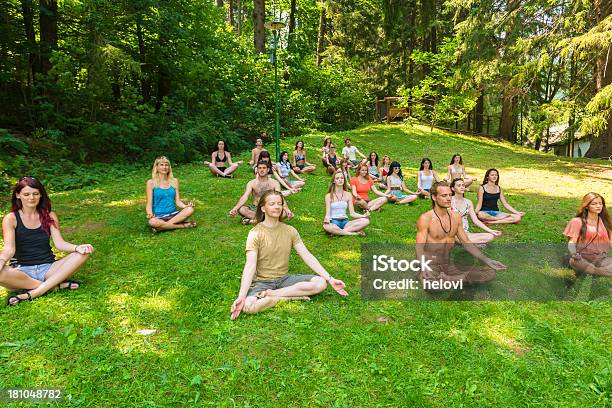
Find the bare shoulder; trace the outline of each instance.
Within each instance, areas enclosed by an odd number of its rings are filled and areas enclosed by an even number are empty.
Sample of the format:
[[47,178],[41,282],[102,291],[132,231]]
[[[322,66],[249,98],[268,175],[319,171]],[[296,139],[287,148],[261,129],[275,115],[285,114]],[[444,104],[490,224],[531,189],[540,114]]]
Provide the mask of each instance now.
[[14,213],[12,212],[14,211],[11,211],[3,217],[2,225],[12,227],[16,227],[16,218]]
[[52,210],[49,214],[52,220],[53,219],[57,224],[59,221],[57,214],[53,211]]
[[148,179],[146,183],[147,187],[153,187],[154,183],[153,179]]
[[431,221],[433,210],[430,210],[420,215],[417,221],[417,226],[427,224]]

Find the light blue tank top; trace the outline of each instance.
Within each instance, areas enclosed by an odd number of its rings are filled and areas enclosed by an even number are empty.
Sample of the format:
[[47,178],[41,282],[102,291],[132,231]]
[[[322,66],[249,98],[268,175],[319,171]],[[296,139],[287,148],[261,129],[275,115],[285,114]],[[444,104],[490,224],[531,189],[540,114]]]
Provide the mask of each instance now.
[[153,192],[153,198],[152,209],[155,216],[158,217],[164,216],[172,213],[176,211],[175,201],[175,197],[176,193],[174,187],[170,186],[171,187],[165,189],[158,187],[154,187]]
[[330,215],[332,219],[347,219],[347,217],[346,212],[348,207],[348,203],[345,201],[332,201],[330,207],[331,213]]

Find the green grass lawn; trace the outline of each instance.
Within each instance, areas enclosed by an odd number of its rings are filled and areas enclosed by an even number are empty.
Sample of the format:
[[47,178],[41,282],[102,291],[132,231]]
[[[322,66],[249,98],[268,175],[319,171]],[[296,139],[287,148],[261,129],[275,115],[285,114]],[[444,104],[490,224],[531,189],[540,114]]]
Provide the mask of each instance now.
[[[319,152],[324,133],[304,136],[310,161],[319,166],[314,175],[307,175],[305,191],[288,199],[296,218],[290,223],[297,228],[308,248],[334,276],[346,282],[350,297],[342,299],[329,289],[309,302],[286,303],[262,314],[229,321],[229,308],[237,294],[244,260],[245,240],[249,229],[227,215],[252,173],[243,165],[233,180],[213,178],[203,165],[175,166],[174,173],[181,181],[182,197],[195,200],[199,228],[152,235],[145,226],[144,189],[149,171],[92,188],[51,195],[67,241],[94,244],[97,253],[75,277],[85,283],[80,291],[55,293],[14,308],[0,307],[0,388],[62,387],[68,395],[66,405],[106,407],[111,406],[391,406],[544,406],[607,407],[612,403],[612,316],[610,302],[498,302],[364,301],[360,299],[360,244],[365,243],[414,243],[416,218],[431,206],[425,199],[408,206],[385,206],[382,212],[372,215],[367,237],[329,237],[323,232],[324,196],[329,180],[320,167]],[[347,135],[362,152],[377,151],[400,161],[410,189],[416,186],[415,176],[421,157],[428,156],[442,176],[453,152],[462,153],[468,174],[482,179],[486,168],[496,167],[510,204],[527,213],[521,225],[499,226],[503,233],[498,244],[517,242],[564,243],[561,232],[586,192],[595,191],[612,201],[612,167],[604,162],[585,160],[571,161],[497,141],[400,126],[373,126],[331,135],[338,147]],[[290,273],[308,273],[307,268],[295,254],[290,261]],[[154,335],[144,336],[136,332],[142,329],[157,329]],[[296,140],[286,140],[282,147],[291,148]]]

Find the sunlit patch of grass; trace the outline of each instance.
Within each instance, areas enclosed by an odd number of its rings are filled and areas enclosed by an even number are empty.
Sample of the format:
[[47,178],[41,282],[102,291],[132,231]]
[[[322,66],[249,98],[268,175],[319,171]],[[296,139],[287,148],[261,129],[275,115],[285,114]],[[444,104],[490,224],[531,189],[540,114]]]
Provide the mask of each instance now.
[[144,204],[144,200],[141,198],[137,198],[139,199],[129,199],[112,201],[108,203],[104,204],[104,207],[131,207],[136,205],[140,205]]
[[349,251],[341,251],[336,253],[335,256],[345,261],[358,261],[360,256],[360,253],[356,251],[352,250],[347,250]]

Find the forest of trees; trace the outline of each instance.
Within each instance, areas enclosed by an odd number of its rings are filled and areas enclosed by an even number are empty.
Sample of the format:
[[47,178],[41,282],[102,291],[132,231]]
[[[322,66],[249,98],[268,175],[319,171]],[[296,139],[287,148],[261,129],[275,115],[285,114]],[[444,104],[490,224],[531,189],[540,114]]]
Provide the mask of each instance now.
[[3,0],[0,14],[0,171],[5,175],[25,172],[36,158],[74,163],[143,161],[163,151],[179,163],[199,159],[221,137],[238,150],[262,133],[273,134],[274,78],[269,56],[271,34],[263,24],[274,19],[283,21],[278,62],[281,82],[281,127],[290,136],[312,129],[334,130],[350,128],[374,119],[375,99],[385,96],[404,96],[418,121],[448,123],[473,117],[472,130],[483,132],[483,116],[496,117],[495,136],[545,148],[547,131],[554,124],[567,123],[566,137],[594,136],[587,157],[606,157],[612,153],[612,3],[608,0],[380,0],[93,0],[84,2],[69,0]]

